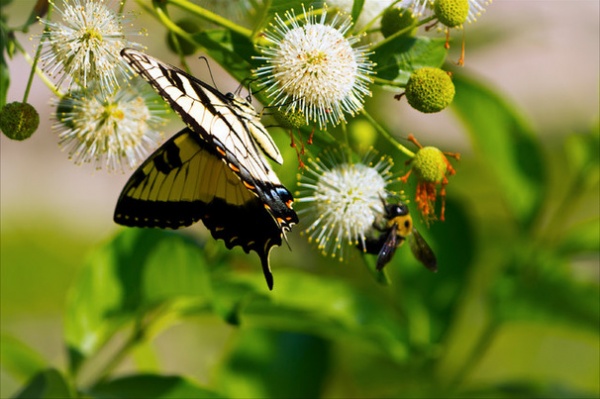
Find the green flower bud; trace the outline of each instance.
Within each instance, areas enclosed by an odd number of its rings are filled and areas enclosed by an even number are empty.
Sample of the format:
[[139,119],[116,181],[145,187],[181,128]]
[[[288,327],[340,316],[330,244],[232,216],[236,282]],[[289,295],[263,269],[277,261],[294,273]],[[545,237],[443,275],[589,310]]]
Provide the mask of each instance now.
[[451,103],[454,97],[455,89],[450,76],[444,71],[438,68],[424,67],[413,72],[407,83],[405,93],[407,100],[412,107],[424,113],[433,113],[441,111]]
[[0,128],[5,135],[6,136],[11,139],[21,141],[27,139],[35,132],[39,125],[40,120],[39,115],[35,108],[31,105],[27,103],[13,102],[4,106],[0,113]]
[[[182,37],[171,32],[167,33],[167,43],[169,47],[172,52],[177,53],[177,47],[175,44],[174,37],[172,36],[177,36],[179,47],[181,51],[184,56],[188,56],[195,53],[198,47],[197,45],[191,43]],[[200,26],[198,22],[192,19],[187,18],[180,20],[175,24],[179,27],[186,32],[192,34],[196,33],[200,31]]]
[[[381,19],[381,32],[386,38],[406,28],[411,26],[415,23],[416,19],[410,10],[402,8],[397,8],[393,7],[387,9],[384,13]],[[401,36],[413,36],[417,29],[416,26],[414,28],[406,32]]]
[[434,5],[434,12],[438,20],[444,25],[450,28],[460,26],[467,20],[469,9],[469,0],[435,0]]
[[429,146],[419,149],[412,161],[412,169],[419,181],[430,183],[437,183],[441,182],[445,175],[447,168],[446,160],[444,154],[438,148]]
[[285,113],[277,110],[273,115],[279,126],[285,129],[298,129],[306,125],[306,118],[303,112],[298,110]]

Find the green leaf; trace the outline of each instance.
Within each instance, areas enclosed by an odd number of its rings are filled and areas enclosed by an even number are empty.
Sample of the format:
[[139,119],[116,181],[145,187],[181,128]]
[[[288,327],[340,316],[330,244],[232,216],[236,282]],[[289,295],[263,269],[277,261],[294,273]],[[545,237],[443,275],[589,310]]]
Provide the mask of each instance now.
[[397,90],[399,85],[401,87],[405,86],[413,71],[425,67],[442,67],[447,55],[447,50],[444,46],[445,38],[414,37],[400,36],[377,48],[371,58],[376,64],[375,70],[379,79],[384,79],[394,83],[394,85],[386,86]]
[[125,229],[111,241],[91,254],[78,280],[70,292],[66,320],[66,338],[69,348],[72,365],[76,370],[82,359],[96,353],[115,332],[126,324],[143,317],[144,313],[170,301],[185,298],[194,298],[202,300],[210,297],[208,269],[204,261],[199,247],[189,239],[180,234],[156,229]]
[[5,370],[10,372],[13,375],[21,379],[26,379],[30,378],[35,374],[47,367],[47,361],[36,351],[15,337],[3,333],[0,337],[0,362]]
[[[347,337],[379,350],[395,359],[405,359],[407,354],[406,341],[406,331],[401,316],[393,303],[386,301],[378,284],[373,292],[362,290],[338,280],[293,272],[277,273],[276,288],[268,294],[264,288],[262,295],[247,282],[246,295],[240,295],[239,291],[232,289],[222,289],[227,285],[234,285],[239,290],[244,289],[242,276],[231,274],[224,276],[217,284],[215,280],[215,295],[222,304],[227,303],[228,316],[242,326],[257,326],[264,328],[300,332],[333,338]],[[264,284],[258,275],[253,281],[257,284]]]
[[223,396],[215,392],[197,385],[191,381],[179,376],[141,375],[133,375],[114,380],[94,386],[88,394],[95,398],[101,398],[105,399],[116,398],[145,398],[149,399],[158,398],[203,398],[212,399],[223,398]]
[[40,372],[32,378],[22,391],[17,394],[15,398],[31,399],[38,398],[58,398],[62,399],[71,398],[76,398],[77,396],[70,387],[68,382],[58,370],[54,369],[47,369]]
[[539,212],[543,201],[547,193],[547,180],[543,156],[537,139],[529,126],[510,103],[484,84],[460,73],[454,73],[453,78],[456,89],[456,94],[452,105],[453,109],[465,125],[473,141],[475,150],[487,163],[493,171],[506,203],[521,226],[529,227]]
[[331,366],[331,346],[329,341],[312,335],[290,332],[259,329],[248,329],[240,331],[233,348],[226,360],[218,378],[218,383],[222,391],[226,393],[231,397],[282,398],[314,398],[322,396],[322,391],[329,374]]
[[596,218],[581,223],[569,229],[557,250],[560,255],[569,256],[588,253],[600,253],[600,219]]
[[362,11],[364,6],[365,0],[354,0],[351,12],[351,16],[353,21],[358,21],[358,19]]
[[[428,228],[419,224],[418,216],[413,216],[418,230],[435,253],[438,263],[438,273],[432,273],[415,260],[409,248],[399,248],[400,254],[396,254],[397,259],[386,267],[397,276],[391,280],[398,280],[402,285],[396,288],[410,326],[410,340],[415,344],[422,345],[437,344],[442,341],[461,304],[461,299],[467,287],[478,245],[475,232],[469,215],[469,204],[466,199],[459,199],[450,196],[446,201],[446,222],[437,222]],[[448,184],[447,191],[452,192],[452,185]]]
[[529,321],[535,320],[558,323],[585,328],[597,333],[600,322],[600,304],[597,300],[600,296],[600,288],[596,282],[589,282],[576,280],[566,262],[557,258],[554,252],[538,249],[535,254],[522,258],[518,257],[511,262],[502,275],[495,280],[493,289],[490,293],[493,315],[500,321],[524,320]]

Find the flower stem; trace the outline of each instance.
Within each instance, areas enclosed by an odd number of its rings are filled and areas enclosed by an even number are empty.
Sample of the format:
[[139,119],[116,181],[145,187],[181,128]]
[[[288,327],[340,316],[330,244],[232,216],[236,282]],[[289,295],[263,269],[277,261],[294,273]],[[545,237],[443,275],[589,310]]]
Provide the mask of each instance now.
[[58,97],[62,97],[63,94],[52,82],[36,64],[39,57],[39,50],[36,54],[36,58],[32,59],[22,46],[17,42],[15,42],[16,47],[22,54],[24,58],[32,67],[32,69],[23,99],[23,102],[26,102],[29,94],[32,83],[32,75],[35,73],[54,94]]
[[391,134],[372,118],[368,112],[364,108],[361,112],[369,121],[383,137],[385,137],[393,146],[404,154],[411,158],[415,157],[415,153],[411,151],[396,140]]
[[399,37],[409,32],[415,28],[420,26],[429,22],[435,18],[435,16],[432,16],[416,22],[396,32],[383,40],[371,45],[368,51],[373,51],[380,47],[385,45],[389,43]]
[[186,0],[166,0],[171,4],[202,18],[247,38],[251,40],[252,36],[252,31],[248,29],[236,24],[231,21],[190,2]]

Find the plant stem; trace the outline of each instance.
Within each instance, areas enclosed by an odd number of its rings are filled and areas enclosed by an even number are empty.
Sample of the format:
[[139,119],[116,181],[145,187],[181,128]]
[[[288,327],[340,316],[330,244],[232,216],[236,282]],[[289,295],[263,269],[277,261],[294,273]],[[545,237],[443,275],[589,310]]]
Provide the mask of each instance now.
[[192,3],[186,0],[168,0],[169,3],[182,9],[189,12],[229,30],[245,37],[251,40],[252,36],[252,31],[248,29],[236,24],[231,21]]
[[435,16],[431,16],[415,23],[398,31],[386,38],[370,46],[369,51],[373,51],[380,47],[385,45],[389,43],[399,37],[409,32],[413,29],[422,25],[429,22],[435,18]]
[[501,323],[495,320],[491,320],[485,327],[476,344],[471,351],[463,364],[450,382],[446,390],[450,392],[455,392],[466,379],[485,356],[495,339],[499,330]]
[[396,140],[391,134],[372,118],[368,112],[364,108],[361,112],[369,121],[376,129],[379,133],[387,139],[393,146],[404,154],[411,158],[415,157],[415,153],[411,151]]

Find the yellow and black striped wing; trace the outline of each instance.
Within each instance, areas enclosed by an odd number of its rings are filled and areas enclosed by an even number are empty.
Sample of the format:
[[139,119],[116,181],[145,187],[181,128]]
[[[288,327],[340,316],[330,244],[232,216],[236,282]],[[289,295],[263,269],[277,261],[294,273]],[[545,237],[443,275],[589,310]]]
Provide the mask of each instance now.
[[[223,239],[228,248],[239,245],[247,252],[254,250],[259,255],[268,285],[272,289],[273,281],[268,262],[268,256],[271,248],[282,243],[281,230],[265,207],[262,200],[248,189],[214,149],[188,128],[186,128],[171,138],[149,157],[130,178],[123,190],[118,201],[114,216],[116,222],[123,225],[135,227],[153,227],[177,229],[202,220],[215,239]],[[271,194],[291,201],[291,194],[282,186],[272,186]]]

